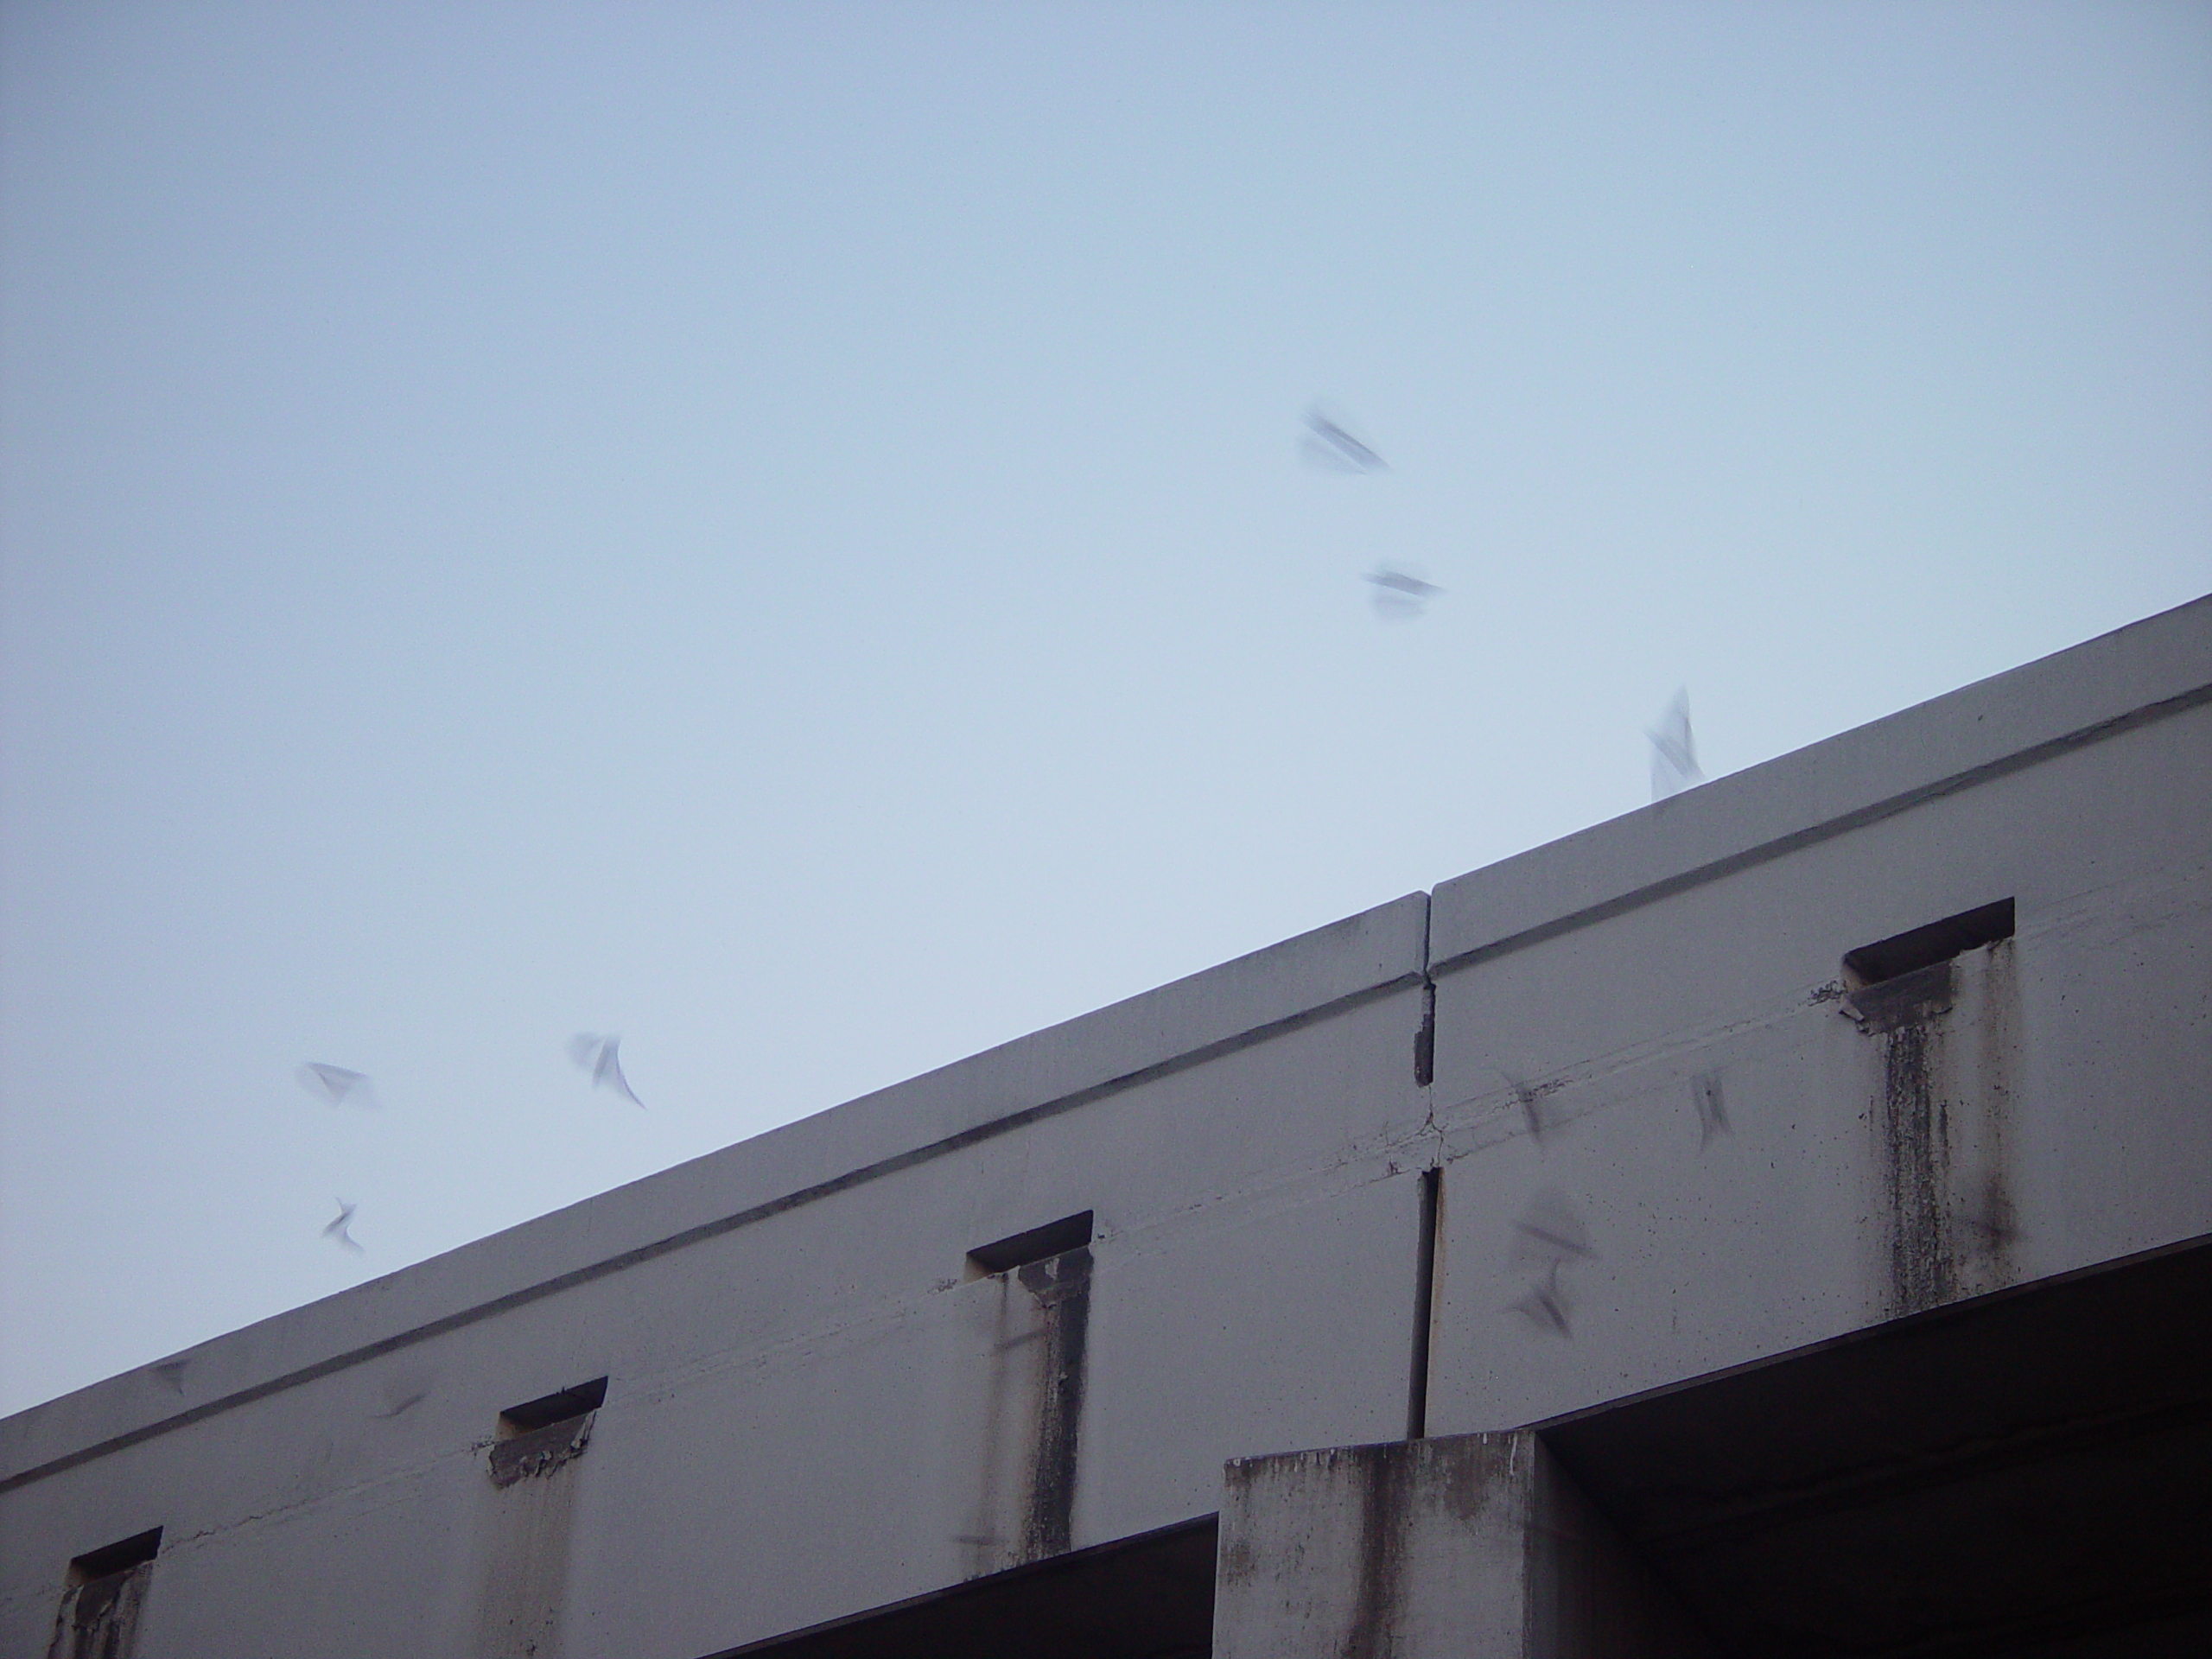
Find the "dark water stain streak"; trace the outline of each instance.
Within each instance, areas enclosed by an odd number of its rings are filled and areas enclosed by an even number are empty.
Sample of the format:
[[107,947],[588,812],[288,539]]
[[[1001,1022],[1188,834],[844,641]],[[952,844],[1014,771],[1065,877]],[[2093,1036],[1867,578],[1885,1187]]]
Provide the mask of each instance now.
[[1073,1512],[1078,1470],[1080,1431],[1085,1389],[1088,1327],[1093,1259],[1089,1248],[1078,1248],[1019,1268],[1020,1283],[1038,1300],[1042,1323],[1033,1459],[1024,1534],[1024,1559],[1033,1560],[1065,1553],[1071,1548]]
[[1890,1274],[1891,1298],[1899,1314],[1931,1307],[1954,1300],[1959,1292],[1948,1206],[1950,1126],[1947,1104],[1937,1091],[1942,1038],[1931,1023],[1903,1024],[1884,1037],[1883,1128],[1885,1185],[1890,1215]]

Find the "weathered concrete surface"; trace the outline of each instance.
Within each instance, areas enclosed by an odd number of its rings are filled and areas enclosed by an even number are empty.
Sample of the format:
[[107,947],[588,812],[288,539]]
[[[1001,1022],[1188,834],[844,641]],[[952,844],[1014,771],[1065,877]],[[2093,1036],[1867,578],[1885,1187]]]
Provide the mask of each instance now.
[[124,1565],[77,1566],[60,1605],[48,1659],[130,1659],[137,1650],[137,1636],[152,1575],[153,1560],[149,1555]]
[[[213,1585],[239,1569],[300,1581],[298,1595],[252,1600],[248,1627],[271,1651],[359,1654],[465,1650],[494,1544],[484,1508],[485,1461],[501,1409],[594,1375],[611,1379],[573,1500],[566,1584],[569,1649],[695,1656],[924,1592],[1046,1551],[1115,1539],[1212,1512],[1223,1459],[1284,1441],[1370,1439],[1402,1427],[1416,1224],[1413,1185],[1389,1179],[1393,1149],[1418,1132],[1422,1109],[1407,1058],[1417,1014],[1424,899],[1412,899],[1236,964],[918,1083],[905,1148],[881,1154],[899,1119],[884,1096],[817,1119],[532,1224],[551,1288],[513,1296],[524,1252],[505,1236],[193,1351],[175,1388],[152,1373],[121,1378],[8,1424],[10,1452],[67,1459],[72,1421],[108,1448],[0,1492],[9,1575],[0,1598],[0,1652],[34,1624],[45,1639],[69,1557],[158,1520],[171,1529],[154,1632],[168,1652],[231,1652],[239,1605]],[[969,1249],[1083,1209],[1096,1214],[1079,1345],[1060,1302],[1057,1344],[1001,1323],[1039,1300],[1019,1278],[966,1276]],[[689,1239],[584,1274],[566,1265],[660,1228]],[[1077,1386],[1040,1410],[1035,1359],[1052,1347]],[[1042,1093],[1001,1128],[1016,1073]],[[405,1599],[375,1593],[388,1575],[417,1587]],[[165,1412],[188,1421],[129,1439]]]
[[[2212,598],[2203,598],[2082,645],[1444,883],[1434,891],[1432,967],[1444,971],[1605,920],[1688,887],[1863,829],[1948,795],[1974,789],[2212,701]],[[1932,918],[1904,912],[1895,925],[1869,931],[1868,940]],[[2098,826],[2088,817],[2045,829],[2095,833]],[[2136,798],[2111,803],[2124,814],[2149,803]]]
[[273,1318],[0,1421],[0,1482],[120,1437],[143,1433],[217,1402],[359,1362],[663,1254],[982,1144],[1146,1080],[1208,1061],[1420,978],[1425,960],[1427,895],[1416,893],[968,1058],[552,1213],[302,1309]]
[[472,1530],[481,1552],[474,1637],[470,1651],[478,1659],[560,1659],[563,1654],[575,1503],[594,1420],[589,1413],[493,1443],[486,1461],[486,1484],[476,1492],[477,1524]]
[[[1434,1115],[1446,1192],[1428,1421],[1444,1432],[1524,1422],[1802,1345],[1885,1319],[2212,1231],[2212,1122],[2198,1083],[2212,1068],[2212,608],[2203,603],[1717,785],[1438,890]],[[1899,1019],[1854,1020],[1841,958],[1856,947],[2004,897],[2016,899],[2016,936],[1942,969],[1940,993],[1898,1006]],[[1732,819],[1784,836],[1806,812],[1910,799],[1840,833],[1720,854]],[[1548,892],[1574,925],[1525,926],[1529,887]],[[1876,734],[1901,747],[1894,779],[1874,778]],[[1930,793],[1929,779],[1953,766],[1980,769],[1969,784]],[[2034,764],[1998,765],[1989,734],[2018,744]],[[2120,706],[2132,694],[2158,699],[2133,717]]]
[[1532,1433],[1522,1431],[1300,1452],[1230,1464],[1220,1521],[1213,1650],[1217,1659],[1683,1659],[1710,1651],[1667,1596]]
[[[1470,876],[883,1091],[0,1422],[0,1653],[44,1651],[76,1556],[161,1525],[142,1643],[162,1655],[461,1655],[482,1637],[486,1584],[530,1579],[566,1652],[694,1659],[1213,1513],[1225,1459],[1403,1434],[1425,1330],[1428,1427],[1459,1433],[1529,1422],[1860,1330],[1898,1314],[2212,1231],[2212,603],[2199,604]],[[599,1376],[608,1386],[553,1529],[506,1526],[488,1471],[502,1410]],[[1956,960],[1906,1019],[1852,1019],[1841,957],[1857,947],[2005,897],[2016,899],[2015,936]],[[976,1276],[968,1251],[1087,1210],[1096,1220],[1085,1259]],[[521,1531],[566,1539],[561,1552],[499,1556]],[[1435,1229],[1423,1228],[1422,1173],[1439,1167]]]

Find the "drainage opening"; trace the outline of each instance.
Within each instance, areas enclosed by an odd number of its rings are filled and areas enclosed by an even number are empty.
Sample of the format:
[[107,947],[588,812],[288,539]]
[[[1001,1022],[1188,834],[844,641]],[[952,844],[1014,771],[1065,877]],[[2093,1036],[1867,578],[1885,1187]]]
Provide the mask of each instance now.
[[1936,964],[2013,936],[2015,900],[2007,898],[1851,950],[1843,958],[1856,989],[1871,987]]
[[607,1380],[603,1376],[514,1407],[500,1413],[497,1439],[490,1448],[489,1468],[493,1484],[505,1488],[528,1478],[549,1475],[582,1456],[589,1442],[594,1412],[604,1402]]
[[152,1561],[157,1555],[163,1531],[158,1527],[73,1559],[70,1564],[68,1583],[78,1586],[125,1573],[133,1568]]
[[162,1537],[162,1529],[156,1528],[74,1558],[71,1560],[53,1652],[93,1659],[93,1656],[127,1656],[134,1648],[139,1606]]
[[967,1254],[968,1275],[970,1279],[1005,1273],[1090,1244],[1093,1235],[1093,1211],[1086,1211],[972,1249]]
[[607,1394],[607,1379],[603,1376],[509,1408],[500,1413],[499,1427],[501,1439],[510,1439],[571,1421],[601,1408]]

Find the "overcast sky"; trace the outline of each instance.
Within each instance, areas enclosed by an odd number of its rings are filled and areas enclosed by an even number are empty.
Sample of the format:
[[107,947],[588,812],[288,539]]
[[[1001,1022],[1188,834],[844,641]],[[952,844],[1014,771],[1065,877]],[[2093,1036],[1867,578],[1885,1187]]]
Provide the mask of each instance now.
[[[669,6],[80,4],[0,3],[0,1411],[18,1408],[995,1043],[1616,815],[1649,799],[1647,728],[1686,685],[1706,770],[1732,772],[2212,589],[2212,9],[2202,4]],[[1313,465],[1299,441],[1317,404],[1388,463],[1363,473]],[[641,1110],[570,1063],[576,1033],[614,1033]],[[377,1104],[318,1100],[294,1076],[309,1060],[368,1073]],[[1370,604],[1379,566],[1443,588],[1418,618]],[[360,1255],[322,1235],[346,1200]]]

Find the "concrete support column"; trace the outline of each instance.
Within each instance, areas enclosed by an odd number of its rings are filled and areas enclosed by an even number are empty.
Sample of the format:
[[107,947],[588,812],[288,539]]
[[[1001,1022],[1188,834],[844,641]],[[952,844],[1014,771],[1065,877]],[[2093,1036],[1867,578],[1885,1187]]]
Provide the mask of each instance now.
[[1227,1465],[1217,1554],[1214,1659],[1684,1659],[1711,1651],[1682,1624],[1669,1599],[1532,1433],[1510,1432],[1319,1450],[1236,1460]]

